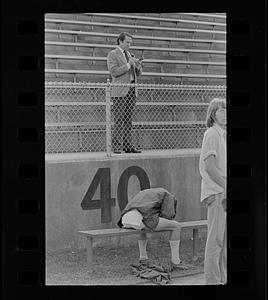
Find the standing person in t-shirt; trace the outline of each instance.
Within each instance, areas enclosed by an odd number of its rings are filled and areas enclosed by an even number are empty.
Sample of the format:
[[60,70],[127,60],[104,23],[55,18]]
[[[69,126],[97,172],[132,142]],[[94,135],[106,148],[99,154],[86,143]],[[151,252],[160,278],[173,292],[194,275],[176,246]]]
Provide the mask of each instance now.
[[207,239],[205,251],[204,272],[205,270],[205,283],[208,285],[226,284],[227,280],[226,275],[227,263],[226,250],[226,176],[226,103],[225,99],[214,98],[208,106],[206,124],[208,128],[204,135],[200,157],[199,168],[202,179],[201,184],[201,201],[205,203],[207,207],[207,214],[208,224]]

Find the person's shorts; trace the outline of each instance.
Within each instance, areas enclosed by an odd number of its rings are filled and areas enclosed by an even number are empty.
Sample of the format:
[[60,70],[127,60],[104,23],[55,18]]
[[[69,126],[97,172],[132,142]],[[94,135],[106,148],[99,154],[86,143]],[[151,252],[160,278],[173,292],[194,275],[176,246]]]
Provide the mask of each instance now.
[[143,222],[142,223],[143,218],[142,214],[136,209],[132,209],[123,215],[122,220],[123,228],[124,228],[143,229],[145,226]]

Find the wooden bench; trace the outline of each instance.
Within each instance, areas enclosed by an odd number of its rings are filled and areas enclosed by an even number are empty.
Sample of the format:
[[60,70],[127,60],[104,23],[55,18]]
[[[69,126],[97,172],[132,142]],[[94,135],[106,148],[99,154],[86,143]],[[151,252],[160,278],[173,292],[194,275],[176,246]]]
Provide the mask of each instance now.
[[[180,38],[165,36],[156,36],[136,35],[132,35],[134,40],[158,40],[183,42],[204,43],[213,43],[226,44],[226,40],[210,39],[185,38]],[[83,35],[90,36],[102,36],[106,38],[110,37],[113,38],[117,38],[118,34],[95,32],[76,30],[67,30],[53,29],[45,28],[45,33],[67,34],[73,34],[81,36]]]
[[[93,238],[100,238],[120,236],[136,235],[139,234],[144,233],[144,231],[132,229],[112,228],[110,229],[102,229],[83,231],[78,231],[78,234],[86,237],[87,260],[87,267],[88,271],[92,271],[93,253]],[[184,228],[193,229],[193,258],[196,259],[197,257],[197,253],[199,245],[199,241],[198,237],[199,229],[207,226],[207,220],[201,220],[197,221],[180,222],[182,229]],[[151,233],[171,231],[169,230],[165,230],[161,231],[157,231]],[[152,232],[147,232],[150,233]]]
[[[125,14],[101,13],[85,13],[85,15],[92,16],[99,16],[124,19],[146,20],[151,21],[169,22],[180,23],[196,24],[203,25],[222,26],[226,27],[226,23],[222,23],[210,22],[196,20],[178,19],[162,17],[152,17],[148,16],[132,15]],[[180,14],[181,17],[184,14]]]
[[[193,65],[191,64],[200,65],[217,65],[226,66],[226,63],[224,62],[200,61],[180,60],[159,59],[145,59],[144,58],[143,63],[159,63],[182,64]],[[86,56],[84,56],[78,55],[80,56],[72,55],[62,55],[52,54],[48,54],[44,56],[47,59],[51,59],[55,60],[59,59],[68,60],[86,60],[103,61],[107,61],[107,57]]]
[[[196,48],[179,48],[159,47],[145,46],[139,45],[141,46],[132,46],[131,48],[132,50],[145,51],[157,51],[171,53],[169,52],[196,53],[211,54],[222,55],[226,56],[226,50],[222,51],[223,50],[204,49]],[[97,44],[89,43],[71,42],[51,41],[45,40],[45,45],[56,46],[60,46],[81,47],[94,48],[98,49],[103,48],[107,51],[107,55],[109,49],[114,49],[116,45],[112,44]]]
[[[227,75],[213,74],[198,74],[190,73],[192,74],[186,73],[174,73],[154,72],[143,72],[144,77],[145,76],[153,76],[166,77],[170,77],[199,78],[216,78],[225,79]],[[106,75],[108,76],[110,74],[109,71],[101,70],[97,70],[67,69],[45,69],[45,73],[74,74],[79,74],[100,75]]]
[[222,34],[226,35],[226,30],[213,30],[201,29],[191,28],[173,27],[151,26],[137,25],[120,23],[120,24],[116,23],[98,22],[93,22],[73,20],[62,19],[46,18],[45,21],[47,23],[57,23],[64,24],[81,25],[109,27],[114,28],[112,27],[119,28],[126,28],[134,30],[134,29],[153,30],[160,31],[164,31],[183,32],[181,31],[187,32],[217,34]]

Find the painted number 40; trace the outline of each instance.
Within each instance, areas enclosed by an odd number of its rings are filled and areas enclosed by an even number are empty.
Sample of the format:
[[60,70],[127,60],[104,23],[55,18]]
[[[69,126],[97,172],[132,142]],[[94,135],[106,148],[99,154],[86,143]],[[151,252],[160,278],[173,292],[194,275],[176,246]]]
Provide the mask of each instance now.
[[[101,209],[101,223],[107,223],[111,222],[112,218],[111,213],[111,207],[116,205],[115,198],[111,198],[111,179],[110,168],[99,168],[96,173],[81,203],[81,206],[83,210]],[[124,170],[119,179],[117,190],[117,199],[119,207],[121,211],[124,209],[128,202],[128,182],[130,177],[134,175],[139,179],[141,190],[150,188],[150,182],[148,176],[145,171],[141,168],[137,166],[131,166]],[[100,199],[96,200],[92,200],[93,197],[98,187],[100,185]]]

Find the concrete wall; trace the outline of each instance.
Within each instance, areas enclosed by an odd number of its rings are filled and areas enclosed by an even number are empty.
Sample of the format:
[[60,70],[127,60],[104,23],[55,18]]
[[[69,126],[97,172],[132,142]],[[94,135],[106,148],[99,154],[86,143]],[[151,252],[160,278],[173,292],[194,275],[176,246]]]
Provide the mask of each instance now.
[[[200,203],[200,177],[198,168],[199,158],[198,150],[188,151],[178,151],[172,153],[166,152],[156,154],[122,155],[110,158],[105,157],[104,155],[97,157],[76,154],[76,156],[51,155],[46,157],[46,241],[47,249],[52,250],[69,247],[75,248],[84,246],[84,239],[77,235],[78,230],[94,229],[115,227],[120,214],[117,198],[117,190],[119,178],[126,169],[132,166],[140,167],[147,173],[151,187],[164,187],[176,196],[178,200],[178,212],[176,218],[179,221],[185,221],[206,219],[206,212]],[[110,168],[111,186],[111,197],[116,199],[116,205],[111,208],[111,222],[107,223],[101,223],[101,209],[82,210],[81,203],[96,173],[99,168]],[[134,196],[140,189],[140,184],[137,176],[130,176],[128,184],[128,198]],[[98,186],[92,200],[100,199],[100,187]]]

